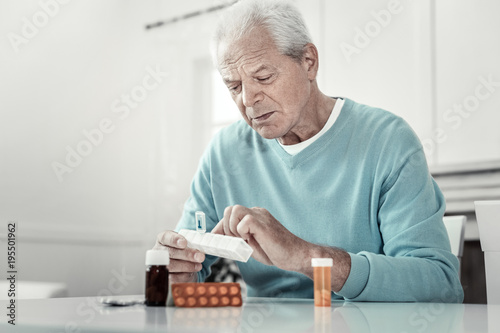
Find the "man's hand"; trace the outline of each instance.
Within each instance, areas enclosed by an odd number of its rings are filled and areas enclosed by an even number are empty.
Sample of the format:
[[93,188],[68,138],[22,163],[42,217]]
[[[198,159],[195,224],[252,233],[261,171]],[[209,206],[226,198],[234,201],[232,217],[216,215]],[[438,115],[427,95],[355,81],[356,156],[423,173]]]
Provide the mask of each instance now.
[[275,266],[284,270],[297,271],[313,279],[313,270],[311,266],[311,258],[333,258],[334,262],[332,269],[332,291],[339,291],[345,283],[350,272],[350,255],[341,249],[321,246],[306,241],[294,235],[277,220],[265,209],[256,207],[252,208],[236,205],[227,207],[224,212],[224,218],[213,228],[212,233],[227,235],[243,238],[254,250],[252,257],[262,263]]
[[311,265],[303,261],[307,259],[304,251],[308,243],[293,234],[289,231],[265,209],[256,207],[250,208],[238,205],[227,207],[224,212],[224,217],[215,227],[212,231],[212,233],[227,235],[243,238],[254,250],[253,257],[260,262],[269,265],[273,265],[285,270],[291,270],[298,271],[306,264]]
[[170,264],[168,265],[170,278],[169,277],[171,283],[191,282],[197,282],[197,272],[203,268],[201,264],[205,258],[205,254],[195,249],[189,248],[187,246],[187,241],[184,237],[173,231],[169,230],[158,234],[156,243],[153,249],[160,249],[166,247],[168,248],[170,259]]

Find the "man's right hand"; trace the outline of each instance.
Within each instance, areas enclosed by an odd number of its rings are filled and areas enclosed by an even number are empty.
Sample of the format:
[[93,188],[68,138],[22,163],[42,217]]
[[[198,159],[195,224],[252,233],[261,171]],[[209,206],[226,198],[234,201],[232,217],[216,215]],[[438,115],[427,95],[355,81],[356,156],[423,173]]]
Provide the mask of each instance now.
[[169,279],[171,283],[193,282],[197,282],[197,272],[203,268],[201,264],[205,258],[205,254],[198,250],[187,247],[187,240],[182,236],[171,230],[169,230],[158,234],[156,243],[153,249],[161,249],[168,248],[170,259],[170,264],[168,265],[169,273]]

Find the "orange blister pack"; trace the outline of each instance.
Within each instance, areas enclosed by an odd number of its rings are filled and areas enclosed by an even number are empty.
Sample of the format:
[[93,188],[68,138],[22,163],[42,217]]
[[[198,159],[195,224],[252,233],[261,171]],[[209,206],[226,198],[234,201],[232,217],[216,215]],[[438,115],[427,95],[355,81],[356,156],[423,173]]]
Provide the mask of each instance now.
[[180,307],[221,307],[230,306],[237,307],[242,306],[241,288],[239,283],[220,283],[214,282],[212,283],[176,283],[172,284],[172,294],[175,306]]

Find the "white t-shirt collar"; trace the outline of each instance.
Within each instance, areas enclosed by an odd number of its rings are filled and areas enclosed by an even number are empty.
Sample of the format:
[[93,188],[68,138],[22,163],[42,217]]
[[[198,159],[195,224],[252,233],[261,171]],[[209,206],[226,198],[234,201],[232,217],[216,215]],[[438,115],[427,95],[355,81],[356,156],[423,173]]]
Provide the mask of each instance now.
[[322,129],[316,134],[312,137],[306,140],[296,144],[290,145],[283,145],[276,139],[277,141],[289,155],[296,155],[314,142],[330,129],[333,125],[337,119],[344,103],[344,100],[340,98],[337,98],[336,102],[332,111],[326,123]]

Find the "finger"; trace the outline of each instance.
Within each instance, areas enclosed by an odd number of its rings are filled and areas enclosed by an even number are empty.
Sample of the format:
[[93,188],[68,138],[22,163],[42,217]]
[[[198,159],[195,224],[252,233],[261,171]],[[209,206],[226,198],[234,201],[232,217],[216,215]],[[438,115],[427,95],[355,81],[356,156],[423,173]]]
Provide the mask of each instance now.
[[157,238],[157,242],[153,249],[163,249],[168,248],[170,258],[200,263],[204,261],[205,257],[204,253],[195,249],[189,248],[187,246],[187,241],[184,237],[173,231],[169,230],[159,234]]
[[183,249],[187,247],[187,241],[184,237],[173,231],[169,230],[162,233],[158,234],[156,243],[155,248],[158,244],[159,245],[170,247],[174,247],[176,248]]
[[212,229],[211,233],[215,234],[219,234],[224,235],[224,232],[222,220]]
[[171,259],[169,266],[168,264],[169,273],[191,273],[200,271],[202,268],[202,264],[200,263],[191,262],[183,260]]
[[255,219],[250,215],[246,215],[239,223],[236,228],[237,228],[237,232],[240,236],[242,238],[247,241],[251,238],[253,238],[252,236],[254,232],[255,224],[256,226]]
[[171,284],[174,283],[197,282],[197,273],[172,273],[170,274],[169,275],[169,280]]
[[231,231],[229,225],[230,218],[231,218],[234,207],[235,206],[228,206],[224,211],[224,216],[222,220],[218,223],[222,223],[223,230],[225,235],[235,236]]
[[[188,248],[186,249],[180,250],[175,248],[169,247],[167,247],[168,253],[169,251],[169,256],[172,260],[173,258],[177,259],[197,263],[202,263],[205,259],[205,255],[203,252],[193,249]],[[166,247],[162,245],[158,245],[153,247],[153,250],[165,250]]]
[[273,242],[269,228],[266,226],[271,225],[278,226],[282,226],[265,208],[254,207],[250,209],[246,209],[251,213],[248,213],[241,219],[236,228],[236,232],[240,235],[240,237],[246,240],[252,237],[256,238],[257,241],[268,242]]
[[171,247],[167,250],[169,250],[169,254],[171,259],[175,259],[193,262],[196,263],[202,263],[205,259],[205,254],[202,252],[198,250],[190,248],[180,249],[179,249]]
[[238,231],[238,225],[245,217],[250,211],[249,209],[243,206],[237,205],[235,205],[232,210],[231,215],[229,221],[229,227],[231,234],[237,237],[241,237]]
[[260,243],[261,241],[263,245],[268,244],[274,240],[264,240],[267,235],[263,229],[261,224],[251,215],[247,215],[241,221],[238,226],[238,231],[243,239],[251,246],[254,251],[252,255],[253,258],[262,263],[269,265],[273,265],[273,263]]

